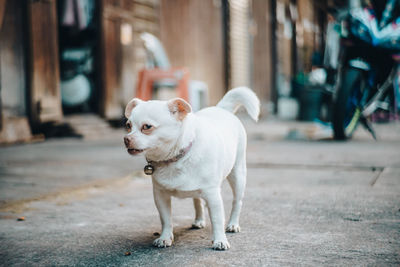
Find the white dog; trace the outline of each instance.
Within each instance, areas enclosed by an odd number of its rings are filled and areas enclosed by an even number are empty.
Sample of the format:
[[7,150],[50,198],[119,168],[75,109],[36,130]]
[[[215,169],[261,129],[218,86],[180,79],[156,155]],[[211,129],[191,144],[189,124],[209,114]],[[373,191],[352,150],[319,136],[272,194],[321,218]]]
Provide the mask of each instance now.
[[260,110],[260,101],[251,89],[243,87],[230,90],[216,106],[203,109],[195,113],[191,113],[191,107],[185,100],[178,98],[167,101],[150,100],[146,102],[136,98],[132,99],[126,107],[125,114],[128,120],[127,124],[128,134],[123,138],[129,154],[134,155],[145,153],[148,164],[145,168],[145,174],[152,174],[154,200],[160,215],[162,227],[162,234],[152,243],[157,247],[166,247],[171,246],[174,238],[171,214],[171,196],[182,198],[194,198],[195,218],[193,228],[205,228],[204,204],[205,200],[209,211],[213,232],[213,248],[219,250],[227,250],[230,246],[224,231],[224,209],[221,194],[221,184],[226,177],[232,189],[234,198],[229,222],[225,230],[229,232],[240,232],[239,219],[246,182],[246,147],[247,139],[245,130],[241,122],[234,114],[240,106],[244,107],[251,118],[257,122]]

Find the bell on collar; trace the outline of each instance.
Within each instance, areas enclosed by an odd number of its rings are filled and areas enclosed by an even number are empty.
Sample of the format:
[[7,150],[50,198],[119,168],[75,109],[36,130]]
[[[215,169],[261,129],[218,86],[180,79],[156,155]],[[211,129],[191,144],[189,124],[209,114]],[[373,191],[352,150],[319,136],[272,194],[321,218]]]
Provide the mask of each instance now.
[[152,175],[154,172],[154,166],[150,165],[152,164],[147,164],[144,168],[144,173],[147,175]]

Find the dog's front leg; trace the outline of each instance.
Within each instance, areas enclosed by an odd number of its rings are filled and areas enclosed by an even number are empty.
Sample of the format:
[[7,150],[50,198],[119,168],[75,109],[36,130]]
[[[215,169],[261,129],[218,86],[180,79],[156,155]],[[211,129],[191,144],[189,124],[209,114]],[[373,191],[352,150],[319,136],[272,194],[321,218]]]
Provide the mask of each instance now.
[[213,243],[212,248],[218,250],[226,250],[230,248],[230,245],[226,237],[224,226],[225,216],[223,204],[220,189],[211,189],[204,193],[203,197],[207,204],[209,211],[212,226],[213,234]]
[[168,247],[172,245],[173,239],[173,230],[171,214],[171,196],[164,191],[154,186],[153,188],[154,200],[159,213],[162,226],[162,232],[159,238],[154,240],[153,245],[157,247]]

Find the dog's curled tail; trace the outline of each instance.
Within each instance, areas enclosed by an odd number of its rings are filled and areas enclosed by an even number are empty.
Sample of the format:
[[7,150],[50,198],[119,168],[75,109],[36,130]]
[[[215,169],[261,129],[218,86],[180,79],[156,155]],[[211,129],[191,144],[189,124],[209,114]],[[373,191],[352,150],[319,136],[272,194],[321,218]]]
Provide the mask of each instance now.
[[254,92],[250,89],[246,87],[239,87],[232,89],[226,93],[224,97],[223,97],[216,106],[229,111],[235,114],[242,105],[245,108],[247,112],[254,121],[258,121],[258,119],[260,112],[260,102],[258,98]]

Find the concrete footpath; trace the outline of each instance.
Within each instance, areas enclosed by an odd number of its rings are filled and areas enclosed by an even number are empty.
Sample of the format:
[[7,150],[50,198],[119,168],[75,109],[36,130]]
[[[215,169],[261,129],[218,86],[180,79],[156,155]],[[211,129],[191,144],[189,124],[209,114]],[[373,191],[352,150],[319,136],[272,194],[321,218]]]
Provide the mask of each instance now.
[[[375,125],[379,140],[375,142],[360,126],[353,140],[348,142],[316,141],[312,136],[315,127],[311,124],[262,121],[258,124],[245,122],[248,133],[248,180],[241,220],[241,233],[227,234],[232,248],[227,251],[212,251],[211,246],[211,230],[210,222],[204,230],[190,230],[194,214],[191,199],[173,199],[173,210],[175,242],[172,247],[163,249],[154,248],[151,244],[160,231],[159,217],[153,202],[151,180],[141,174],[145,159],[130,157],[125,150],[122,142],[123,130],[116,130],[110,134],[90,139],[54,139],[40,143],[0,147],[0,266],[7,266],[351,266],[400,266],[400,124],[396,123]],[[229,186],[224,182],[223,191],[226,217],[229,213],[232,198]]]

